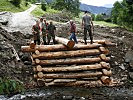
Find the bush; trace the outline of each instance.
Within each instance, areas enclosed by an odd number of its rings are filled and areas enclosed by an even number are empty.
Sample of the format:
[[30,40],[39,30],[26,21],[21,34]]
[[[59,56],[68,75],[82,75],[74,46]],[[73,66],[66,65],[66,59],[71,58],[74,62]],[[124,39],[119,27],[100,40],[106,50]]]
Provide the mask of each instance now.
[[11,95],[22,92],[24,91],[24,87],[23,84],[17,81],[7,78],[1,78],[0,76],[0,94],[6,94]]
[[43,4],[41,4],[41,9],[44,11],[46,11],[46,4],[41,3]]
[[11,1],[15,6],[20,7],[21,0],[13,0]]
[[106,22],[112,22],[111,19],[112,18],[107,18],[103,20]]

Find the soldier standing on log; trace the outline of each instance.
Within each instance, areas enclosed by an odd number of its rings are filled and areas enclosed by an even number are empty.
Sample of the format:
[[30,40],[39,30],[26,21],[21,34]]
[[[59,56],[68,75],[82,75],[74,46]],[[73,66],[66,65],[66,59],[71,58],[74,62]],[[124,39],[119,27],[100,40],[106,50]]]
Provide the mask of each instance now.
[[53,41],[54,45],[56,43],[55,40],[55,33],[56,29],[55,24],[54,26],[52,21],[50,21],[50,24],[48,26],[48,45],[50,42],[52,36]]
[[72,21],[74,20],[70,20],[70,34],[71,32],[70,40],[74,39],[72,40],[74,40],[76,44],[78,43],[75,32],[76,32],[76,26],[74,22]]
[[86,45],[87,43],[86,39],[87,41],[87,32],[89,32],[90,39],[91,41],[91,45],[93,42],[93,37],[92,30],[94,29],[92,19],[90,15],[89,16],[87,11],[85,11],[85,14],[82,19],[82,28],[84,28],[84,40]]
[[35,45],[37,43],[39,46],[40,44],[40,31],[39,20],[38,22],[37,20],[35,25],[33,25],[32,30],[34,41]]

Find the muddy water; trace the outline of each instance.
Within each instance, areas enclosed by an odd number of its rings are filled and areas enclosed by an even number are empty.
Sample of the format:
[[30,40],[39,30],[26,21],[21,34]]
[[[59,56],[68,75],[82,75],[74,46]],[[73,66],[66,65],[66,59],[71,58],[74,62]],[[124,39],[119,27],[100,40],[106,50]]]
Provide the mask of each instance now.
[[29,93],[28,91],[23,94],[18,94],[13,96],[9,98],[2,96],[0,96],[0,100],[8,100],[6,99],[11,100],[133,100],[133,88],[129,88],[129,89],[123,87],[117,88],[119,87],[115,88],[116,87],[110,88],[105,87],[97,88],[78,88],[74,87],[76,88],[68,87],[45,87],[47,88],[43,88],[34,90],[29,90]]

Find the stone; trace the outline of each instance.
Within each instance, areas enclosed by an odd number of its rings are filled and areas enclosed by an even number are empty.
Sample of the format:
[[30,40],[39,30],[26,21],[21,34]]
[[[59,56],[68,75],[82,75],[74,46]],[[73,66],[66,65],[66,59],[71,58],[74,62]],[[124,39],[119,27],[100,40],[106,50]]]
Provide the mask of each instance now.
[[63,96],[63,100],[72,100],[73,98],[73,96]]
[[133,72],[129,72],[129,76],[133,81]]
[[31,62],[29,61],[24,61],[24,64],[27,65],[31,65]]
[[123,70],[125,70],[125,68],[123,64],[122,63],[119,67]]

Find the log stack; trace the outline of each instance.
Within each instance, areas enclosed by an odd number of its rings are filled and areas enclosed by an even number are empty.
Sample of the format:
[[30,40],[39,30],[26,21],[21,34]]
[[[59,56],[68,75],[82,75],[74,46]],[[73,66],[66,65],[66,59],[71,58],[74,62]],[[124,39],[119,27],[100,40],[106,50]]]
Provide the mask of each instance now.
[[108,44],[107,46],[112,45],[110,46],[114,45],[114,44],[110,42],[106,42],[105,40],[99,41],[100,42],[94,41],[97,43],[89,44],[85,45],[81,43],[76,44],[69,40],[58,37],[56,37],[56,40],[61,44],[52,45],[48,45],[22,46],[21,49],[24,52],[31,52],[32,54],[33,61],[32,61],[34,73],[34,77],[37,81],[39,86],[43,85],[48,86],[54,85],[59,86],[91,86],[89,87],[102,86],[108,85],[112,82],[111,81],[110,77],[112,73],[110,69],[110,63],[109,65],[110,57],[107,57],[109,53],[109,50],[107,49],[105,44],[109,43]]

